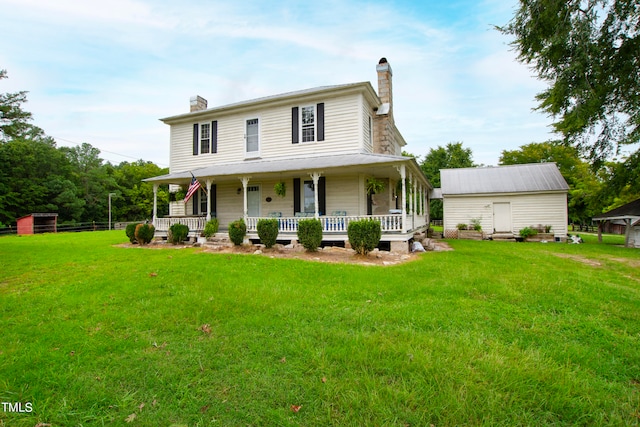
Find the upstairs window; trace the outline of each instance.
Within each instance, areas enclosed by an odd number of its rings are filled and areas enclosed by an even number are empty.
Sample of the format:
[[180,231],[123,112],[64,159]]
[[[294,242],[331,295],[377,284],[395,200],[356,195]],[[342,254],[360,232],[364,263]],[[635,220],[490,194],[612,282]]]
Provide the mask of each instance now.
[[315,118],[316,114],[315,110],[315,106],[310,106],[306,107],[301,107],[301,122],[302,142],[310,142],[315,141]]
[[255,154],[259,153],[259,118],[246,119],[246,154]]
[[292,107],[292,143],[296,144],[300,142],[307,142],[324,141],[324,103],[317,103],[319,104],[309,106],[297,107]]
[[200,154],[210,153],[210,123],[205,123],[200,125]]
[[193,126],[193,155],[213,153],[217,153],[217,121],[211,121],[213,122],[199,123],[195,123]]

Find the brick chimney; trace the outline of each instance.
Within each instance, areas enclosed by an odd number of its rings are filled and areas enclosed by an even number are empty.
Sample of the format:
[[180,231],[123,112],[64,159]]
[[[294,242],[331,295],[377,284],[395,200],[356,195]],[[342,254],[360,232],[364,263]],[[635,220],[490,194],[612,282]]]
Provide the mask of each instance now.
[[392,155],[400,155],[396,152],[395,129],[395,123],[393,117],[392,71],[391,67],[386,58],[382,57],[376,67],[378,78],[378,95],[381,101],[381,104],[375,113],[374,124],[374,130],[373,153]]
[[192,96],[190,99],[190,112],[206,110],[207,108],[207,100],[199,96]]

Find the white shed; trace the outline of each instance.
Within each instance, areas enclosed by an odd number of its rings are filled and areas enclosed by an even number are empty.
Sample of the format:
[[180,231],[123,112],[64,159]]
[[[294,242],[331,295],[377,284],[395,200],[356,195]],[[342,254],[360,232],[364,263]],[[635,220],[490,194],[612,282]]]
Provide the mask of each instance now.
[[524,227],[549,228],[557,241],[564,241],[567,236],[568,213],[567,206],[567,196],[569,187],[555,163],[537,163],[494,167],[447,169],[441,170],[441,186],[443,203],[444,235],[450,238],[456,236],[458,224],[469,224],[479,222],[486,236],[500,235],[514,238]]

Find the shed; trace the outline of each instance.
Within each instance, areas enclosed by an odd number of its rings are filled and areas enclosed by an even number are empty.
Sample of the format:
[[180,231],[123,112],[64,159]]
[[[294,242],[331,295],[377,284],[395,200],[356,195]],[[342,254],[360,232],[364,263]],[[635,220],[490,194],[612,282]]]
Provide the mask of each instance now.
[[17,234],[22,235],[40,233],[51,232],[55,233],[57,230],[57,221],[58,213],[33,213],[17,219]]
[[569,187],[555,163],[529,164],[489,167],[449,169],[440,170],[442,192],[445,236],[450,238],[457,234],[457,225],[479,222],[486,237],[503,237],[513,239],[524,227],[535,227],[550,228],[553,238],[557,241],[566,241],[568,220],[567,197]]
[[640,248],[640,199],[636,200],[619,207],[597,216],[592,219],[599,222],[598,231],[599,240],[601,240],[601,234],[603,229],[603,225],[607,222],[622,221],[626,224],[625,233],[625,246]]

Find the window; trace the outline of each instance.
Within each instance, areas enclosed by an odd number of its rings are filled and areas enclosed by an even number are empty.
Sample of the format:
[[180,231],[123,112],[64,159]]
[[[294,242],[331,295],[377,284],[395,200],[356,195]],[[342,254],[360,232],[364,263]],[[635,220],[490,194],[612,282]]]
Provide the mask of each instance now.
[[200,154],[209,153],[210,149],[210,123],[204,123],[200,125]]
[[246,119],[246,153],[259,153],[259,118],[254,118],[252,119]]
[[292,143],[297,144],[300,142],[305,142],[324,141],[324,103],[319,103],[315,105],[300,107],[292,107]]
[[315,141],[315,106],[309,106],[307,107],[301,107],[301,120],[302,142],[308,142]]
[[202,124],[195,123],[193,126],[193,155],[212,153],[217,153],[217,121],[211,121],[213,122],[201,123]]

